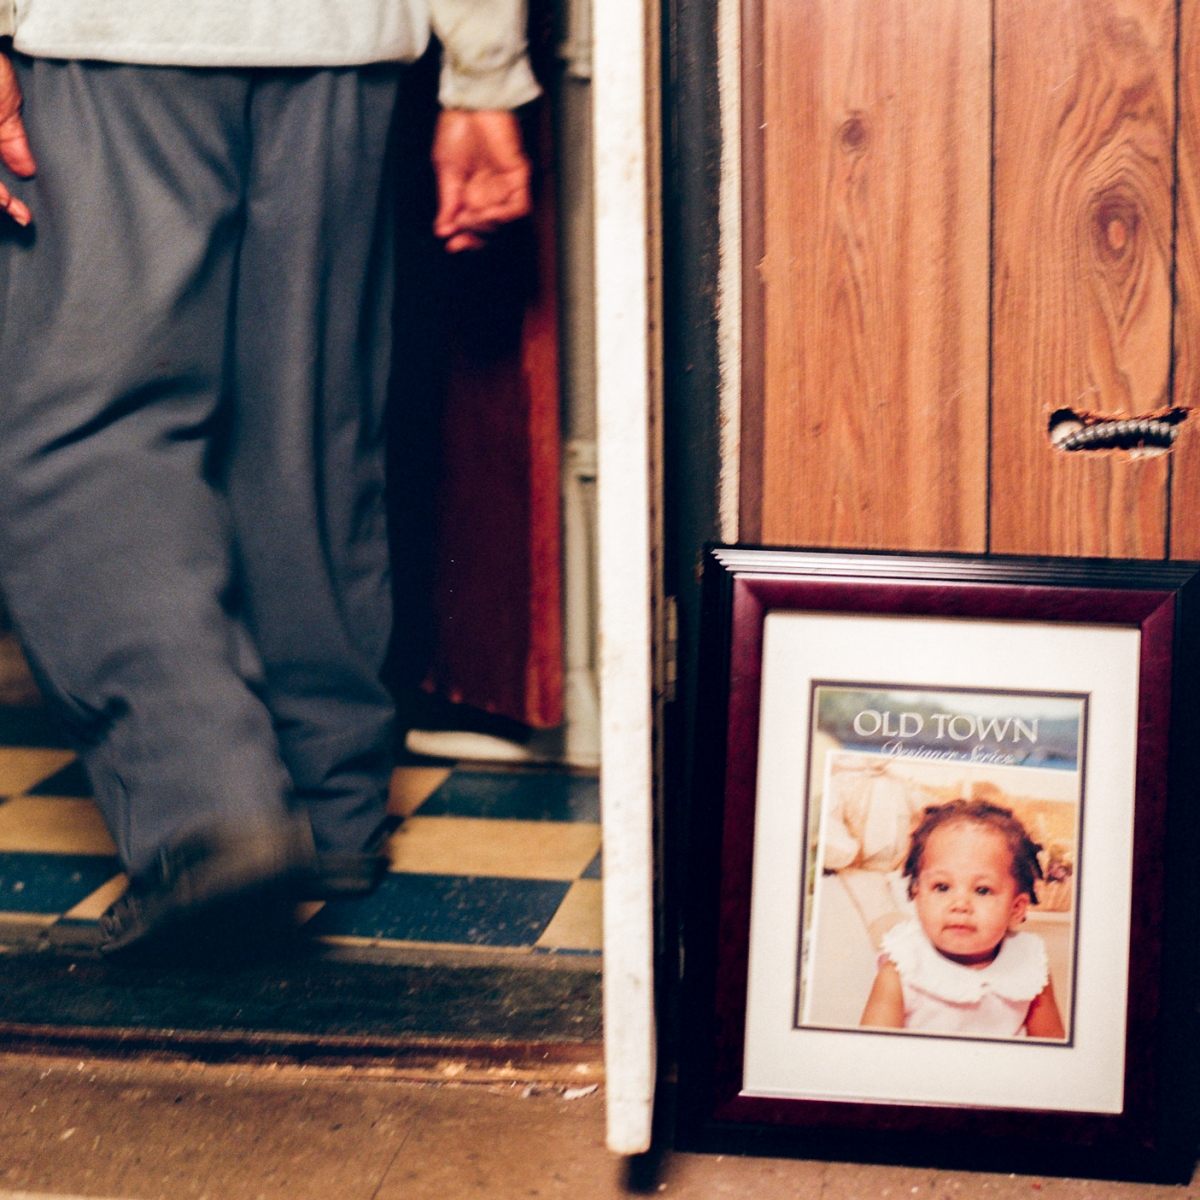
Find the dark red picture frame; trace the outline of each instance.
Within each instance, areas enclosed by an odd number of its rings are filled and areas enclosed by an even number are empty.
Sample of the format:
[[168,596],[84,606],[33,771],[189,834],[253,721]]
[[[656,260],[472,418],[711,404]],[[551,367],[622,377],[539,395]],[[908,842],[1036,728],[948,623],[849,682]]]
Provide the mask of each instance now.
[[[689,886],[682,995],[678,1142],[689,1149],[785,1153],[1177,1182],[1190,1181],[1200,1134],[1200,1021],[1196,1015],[1200,993],[1200,774],[1200,564],[838,553],[716,548],[707,555],[692,813],[689,825]],[[1137,627],[1141,629],[1124,1106],[1120,1115],[961,1106],[763,1098],[742,1091],[764,622],[767,612],[782,611]]]

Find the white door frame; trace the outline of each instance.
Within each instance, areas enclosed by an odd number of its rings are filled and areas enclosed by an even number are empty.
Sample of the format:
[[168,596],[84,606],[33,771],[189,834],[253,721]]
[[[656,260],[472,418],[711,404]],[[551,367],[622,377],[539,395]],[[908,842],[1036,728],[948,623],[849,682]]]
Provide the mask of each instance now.
[[654,963],[654,638],[658,496],[658,276],[658,6],[655,0],[604,0],[593,5],[593,106],[595,205],[599,608],[600,646],[601,801],[604,836],[604,1015],[609,1149],[629,1156],[650,1146],[656,1062]]

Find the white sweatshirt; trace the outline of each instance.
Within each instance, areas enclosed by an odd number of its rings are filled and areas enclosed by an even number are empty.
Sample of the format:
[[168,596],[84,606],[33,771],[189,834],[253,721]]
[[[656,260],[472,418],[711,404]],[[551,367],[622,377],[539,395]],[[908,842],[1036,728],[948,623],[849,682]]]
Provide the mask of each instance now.
[[0,36],[13,35],[15,49],[31,56],[159,65],[226,67],[277,66],[349,66],[385,61],[413,61],[424,52],[432,27],[445,47],[439,96],[442,106],[479,109],[514,108],[539,94],[526,54],[525,0],[0,0]]

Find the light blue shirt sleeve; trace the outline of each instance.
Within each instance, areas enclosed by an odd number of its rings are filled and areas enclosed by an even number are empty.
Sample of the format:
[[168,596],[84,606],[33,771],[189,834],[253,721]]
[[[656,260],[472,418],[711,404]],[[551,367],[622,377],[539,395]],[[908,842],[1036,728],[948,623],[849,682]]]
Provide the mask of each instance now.
[[440,103],[445,108],[490,109],[513,109],[536,98],[541,90],[534,78],[527,54],[525,0],[429,0],[431,25],[443,47],[443,62],[439,92]]
[[535,98],[540,92],[528,61],[526,38],[526,0],[302,0],[0,0],[0,36],[13,35],[18,50],[36,57],[97,59],[113,62],[206,67],[299,66],[350,66],[389,61],[411,62],[424,51],[432,25],[445,49],[439,96],[443,106],[474,109],[515,108]]

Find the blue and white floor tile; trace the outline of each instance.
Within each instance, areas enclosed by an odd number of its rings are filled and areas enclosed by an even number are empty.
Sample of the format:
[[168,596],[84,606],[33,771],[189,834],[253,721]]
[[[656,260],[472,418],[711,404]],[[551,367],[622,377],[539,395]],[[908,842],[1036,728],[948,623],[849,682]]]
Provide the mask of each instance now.
[[[542,953],[600,954],[601,945],[599,796],[596,778],[540,768],[491,770],[402,767],[394,773],[390,809],[403,820],[388,844],[390,872],[375,896],[308,907],[311,931],[337,945],[487,947]],[[85,936],[125,884],[81,766],[43,724],[15,709],[0,713],[0,770],[0,924],[45,925],[51,940],[64,945]]]

